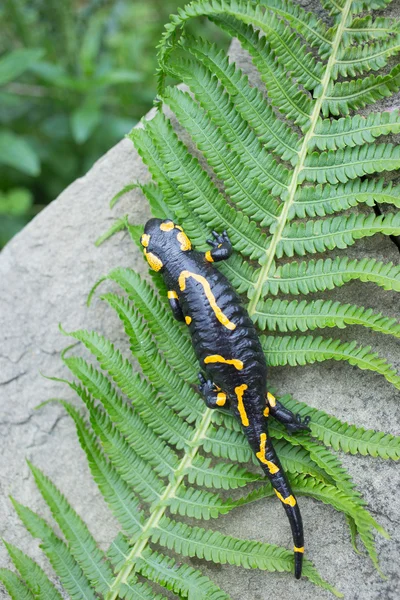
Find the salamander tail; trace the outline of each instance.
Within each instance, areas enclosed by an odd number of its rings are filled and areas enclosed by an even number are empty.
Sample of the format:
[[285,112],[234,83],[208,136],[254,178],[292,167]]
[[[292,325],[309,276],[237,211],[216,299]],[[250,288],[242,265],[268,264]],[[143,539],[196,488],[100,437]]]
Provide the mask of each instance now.
[[259,451],[255,454],[271,483],[277,496],[281,502],[286,513],[291,527],[294,544],[294,574],[297,580],[301,577],[303,557],[304,553],[304,537],[302,520],[298,504],[270,440],[266,433],[262,433],[260,437]]
[[301,552],[295,549],[294,557],[295,565],[295,569],[294,573],[296,579],[300,579],[302,571],[302,567],[304,548]]

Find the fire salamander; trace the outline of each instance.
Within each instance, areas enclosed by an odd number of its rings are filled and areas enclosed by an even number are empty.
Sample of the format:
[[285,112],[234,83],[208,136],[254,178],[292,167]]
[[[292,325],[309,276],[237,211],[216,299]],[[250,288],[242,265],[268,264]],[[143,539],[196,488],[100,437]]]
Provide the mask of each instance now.
[[303,527],[299,507],[271,442],[268,432],[268,417],[272,416],[284,424],[290,433],[308,428],[309,417],[303,420],[279,403],[271,393],[266,393],[266,383],[267,370],[265,358],[255,327],[235,290],[226,278],[212,264],[227,259],[233,251],[227,232],[213,233],[214,240],[206,240],[211,248],[204,254],[192,249],[192,244],[180,226],[171,221],[153,218],[147,222],[141,241],[147,261],[152,269],[161,273],[167,286],[169,303],[175,318],[186,323],[190,332],[194,349],[204,373],[199,374],[199,388],[209,408],[228,407],[240,422],[250,445],[288,516],[294,541],[295,577],[300,579],[304,549]]

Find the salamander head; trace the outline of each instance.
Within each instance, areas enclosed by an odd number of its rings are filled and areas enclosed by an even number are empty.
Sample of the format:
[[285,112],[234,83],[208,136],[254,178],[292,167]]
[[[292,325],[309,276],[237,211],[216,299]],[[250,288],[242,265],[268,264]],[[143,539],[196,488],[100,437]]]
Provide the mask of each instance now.
[[146,222],[144,234],[141,237],[140,243],[144,248],[144,253],[151,269],[159,271],[163,268],[166,256],[182,251],[185,252],[190,251],[192,247],[189,239],[183,231],[181,227],[169,219],[164,220],[153,218]]

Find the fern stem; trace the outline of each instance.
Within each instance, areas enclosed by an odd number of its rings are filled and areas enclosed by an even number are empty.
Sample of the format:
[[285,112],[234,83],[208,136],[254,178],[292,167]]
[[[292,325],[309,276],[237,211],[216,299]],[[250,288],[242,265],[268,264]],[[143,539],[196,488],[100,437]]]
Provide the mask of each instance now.
[[290,209],[294,202],[295,195],[299,181],[299,175],[304,168],[308,150],[309,142],[314,135],[315,130],[321,111],[322,105],[330,83],[332,70],[347,21],[351,8],[352,0],[346,0],[346,4],[343,8],[342,18],[338,27],[332,46],[332,52],[327,63],[325,73],[321,85],[321,92],[315,103],[314,109],[311,116],[310,123],[310,127],[305,135],[302,146],[299,153],[299,160],[293,171],[292,181],[289,186],[287,200],[284,202],[282,212],[268,248],[265,253],[265,261],[261,268],[259,276],[255,286],[255,290],[249,303],[248,310],[250,316],[254,314],[261,295],[264,282],[268,276],[274,261],[277,247],[282,238],[282,234],[287,221]]
[[175,478],[167,487],[158,501],[153,504],[152,509],[152,514],[143,528],[142,534],[133,546],[104,600],[118,600],[121,585],[126,583],[135,566],[135,559],[139,558],[149,541],[153,530],[158,526],[168,507],[166,500],[175,496],[185,476],[186,471],[192,464],[199,450],[201,440],[205,438],[209,427],[212,422],[212,410],[206,408],[201,421],[191,440],[191,449],[182,459],[175,472]]

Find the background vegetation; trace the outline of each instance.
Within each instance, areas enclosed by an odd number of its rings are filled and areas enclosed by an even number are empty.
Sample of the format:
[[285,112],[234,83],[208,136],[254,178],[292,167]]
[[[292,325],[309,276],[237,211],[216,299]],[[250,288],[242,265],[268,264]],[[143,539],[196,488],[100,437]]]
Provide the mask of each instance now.
[[[97,158],[124,136],[151,106],[155,95],[156,46],[169,15],[185,4],[185,0],[31,0],[6,0],[0,7],[0,247],[72,181],[86,172]],[[196,22],[196,33],[220,40],[223,35],[212,27],[208,21]]]

